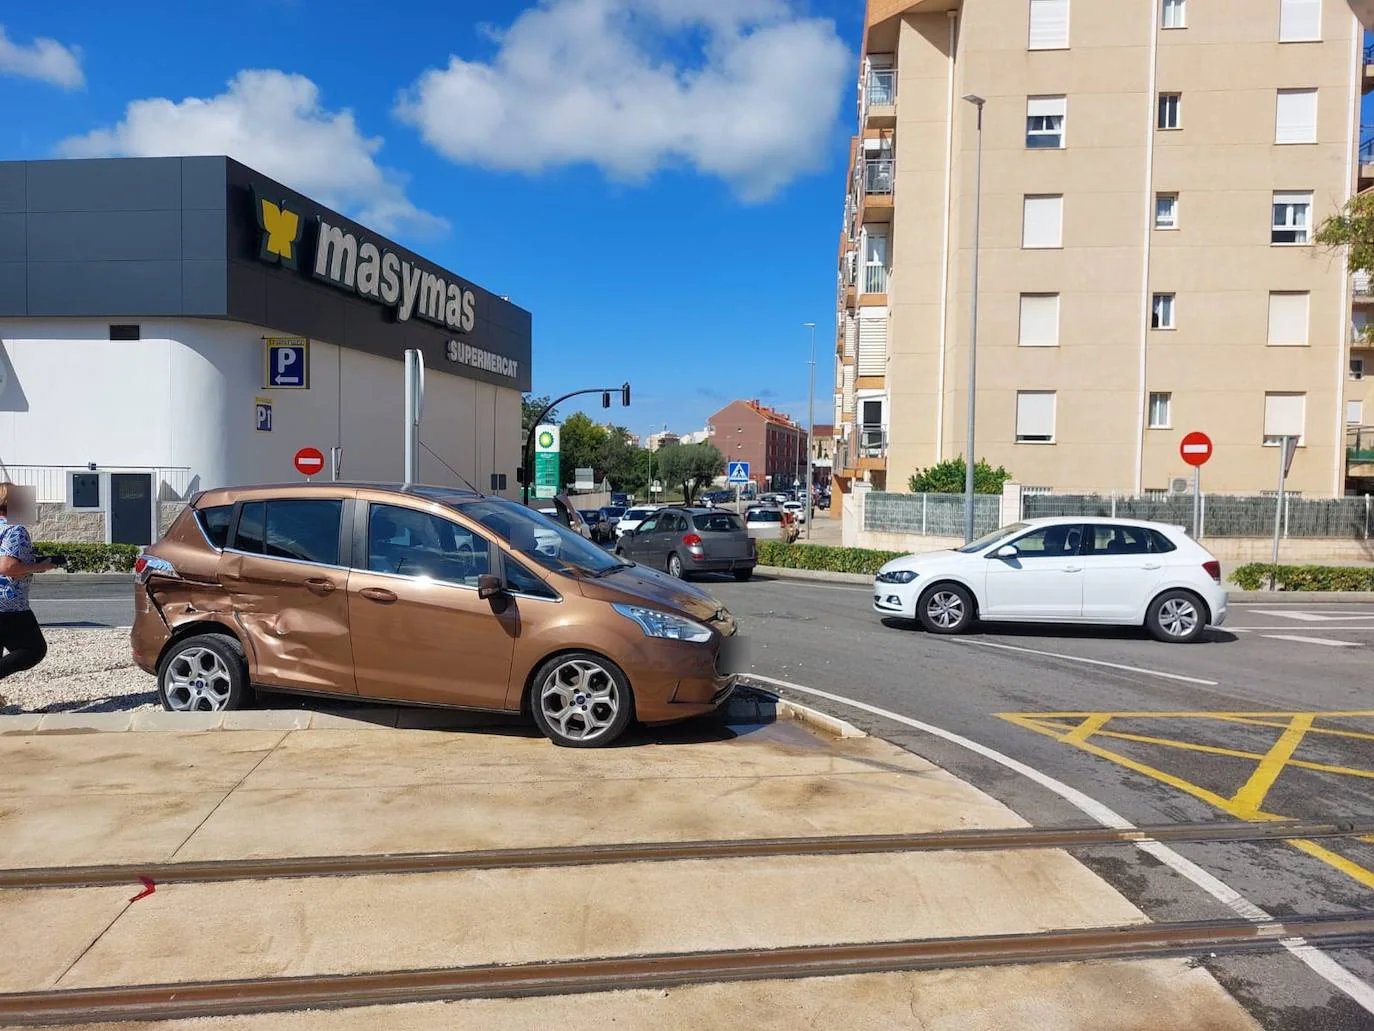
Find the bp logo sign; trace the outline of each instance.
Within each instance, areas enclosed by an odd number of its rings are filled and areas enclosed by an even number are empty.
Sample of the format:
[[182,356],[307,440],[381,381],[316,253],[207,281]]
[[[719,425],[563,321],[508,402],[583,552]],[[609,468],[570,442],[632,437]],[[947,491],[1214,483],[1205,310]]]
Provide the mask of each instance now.
[[555,498],[559,493],[560,481],[559,426],[550,424],[535,427],[535,464],[534,475],[535,497],[543,499]]
[[537,440],[537,444],[539,448],[547,450],[553,449],[555,444],[555,435],[551,432],[546,430],[539,433]]

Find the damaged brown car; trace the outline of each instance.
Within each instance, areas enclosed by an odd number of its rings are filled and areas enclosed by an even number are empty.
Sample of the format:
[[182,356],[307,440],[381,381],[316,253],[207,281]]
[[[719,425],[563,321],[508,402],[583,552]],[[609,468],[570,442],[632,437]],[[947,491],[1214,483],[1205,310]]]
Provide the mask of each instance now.
[[613,742],[632,721],[669,722],[713,711],[730,695],[741,658],[735,620],[708,592],[607,553],[571,530],[514,501],[451,488],[329,483],[223,489],[200,494],[137,563],[132,647],[135,663],[157,676],[159,699],[170,710],[225,710],[251,706],[255,690],[527,714],[555,744],[598,747]]

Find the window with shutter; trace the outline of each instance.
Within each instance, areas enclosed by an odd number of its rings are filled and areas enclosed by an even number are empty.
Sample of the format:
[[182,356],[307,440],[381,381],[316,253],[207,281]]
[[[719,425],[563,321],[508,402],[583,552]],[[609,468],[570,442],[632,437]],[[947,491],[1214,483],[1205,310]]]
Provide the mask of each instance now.
[[1321,41],[1322,0],[1280,0],[1280,17],[1279,42],[1296,42]]
[[1167,29],[1181,29],[1186,27],[1186,0],[1163,0],[1162,19],[1162,28]]
[[1347,406],[1346,423],[1352,425],[1363,425],[1363,400],[1352,400],[1347,402]]
[[1309,144],[1317,142],[1318,93],[1317,89],[1282,89],[1277,91],[1275,144]]
[[1069,0],[1029,0],[1029,27],[1028,50],[1054,49],[1069,48]]
[[1020,298],[1020,320],[1019,345],[1027,347],[1052,347],[1059,345],[1059,318],[1060,298],[1059,294],[1022,294]]
[[1267,446],[1278,446],[1284,436],[1296,436],[1302,445],[1305,423],[1305,408],[1306,394],[1290,392],[1270,392],[1265,394],[1264,423],[1264,436],[1263,443]]
[[1027,103],[1026,148],[1031,149],[1062,149],[1065,145],[1065,134],[1067,99],[1063,96],[1029,97]]
[[857,367],[859,376],[882,376],[886,374],[887,349],[887,314],[883,312],[872,316],[861,316],[859,320]]
[[1310,244],[1312,192],[1276,192],[1273,196],[1272,213],[1271,244]]
[[1023,222],[1023,248],[1029,249],[1042,248],[1057,248],[1062,246],[1062,225],[1063,195],[1049,195],[1045,196],[1028,196],[1024,197]]
[[1016,423],[1016,442],[1051,443],[1054,439],[1055,425],[1056,391],[1018,391],[1017,396]]
[[1171,408],[1172,394],[1168,392],[1152,392],[1149,396],[1148,421],[1149,428],[1156,429],[1168,429],[1171,425]]
[[852,359],[856,357],[857,335],[857,321],[853,315],[846,315],[844,344],[843,345],[843,356],[847,359]]
[[855,389],[855,366],[844,366],[842,397],[843,413],[845,417],[852,416],[854,411]]
[[1269,318],[1268,345],[1306,345],[1308,341],[1309,309],[1310,294],[1306,292],[1271,292],[1269,296]]

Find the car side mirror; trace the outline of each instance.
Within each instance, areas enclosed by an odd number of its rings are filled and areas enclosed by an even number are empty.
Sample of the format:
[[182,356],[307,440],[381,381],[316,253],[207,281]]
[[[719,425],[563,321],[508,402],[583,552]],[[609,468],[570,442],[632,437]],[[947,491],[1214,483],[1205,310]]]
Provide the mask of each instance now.
[[505,593],[505,586],[501,578],[491,574],[484,574],[478,577],[477,589],[479,599],[488,600],[501,596]]
[[1003,545],[988,557],[1000,559],[1015,559],[1019,554],[1018,549],[1013,545]]

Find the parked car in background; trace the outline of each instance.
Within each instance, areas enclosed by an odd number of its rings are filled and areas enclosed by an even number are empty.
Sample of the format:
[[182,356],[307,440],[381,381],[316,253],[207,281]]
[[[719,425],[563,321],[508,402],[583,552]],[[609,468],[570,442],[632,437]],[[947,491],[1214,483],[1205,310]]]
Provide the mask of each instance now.
[[874,579],[873,609],[881,614],[919,620],[931,633],[954,634],[968,629],[975,620],[1132,625],[1143,626],[1160,641],[1183,643],[1198,640],[1208,625],[1221,626],[1227,617],[1227,593],[1222,586],[1219,561],[1178,527],[1160,523],[1104,518],[1056,517],[1013,523],[956,550],[905,556],[885,564]]
[[561,524],[515,502],[459,489],[325,483],[219,489],[195,495],[162,538],[136,560],[131,647],[135,664],[156,676],[159,699],[166,709],[214,711],[250,707],[256,690],[530,714],[541,731],[558,745],[601,746],[615,741],[632,721],[666,722],[711,712],[732,693],[737,644],[735,619],[708,592],[614,557]]
[[631,503],[631,497],[627,493],[619,492],[612,492],[610,498],[612,507],[625,508],[629,507]]
[[603,506],[600,510],[603,522],[607,528],[607,540],[614,540],[617,535],[616,531],[620,520],[625,513],[626,507],[612,505],[614,506]]
[[590,531],[590,539],[595,542],[601,543],[609,539],[609,529],[604,523],[599,509],[579,509],[578,513]]
[[828,510],[830,506],[831,496],[828,492],[817,495],[816,508],[820,510]]
[[622,535],[616,546],[617,554],[680,578],[699,572],[731,572],[740,582],[749,579],[757,562],[754,543],[740,518],[733,513],[697,507],[668,507],[653,513],[635,528]]
[[802,502],[798,501],[789,501],[783,503],[781,507],[784,511],[791,514],[798,523],[805,523],[807,519],[806,505]]
[[772,540],[784,538],[784,512],[778,507],[761,506],[748,509],[745,515],[745,527],[750,537],[759,540]]
[[633,529],[642,523],[646,518],[660,507],[655,505],[651,506],[635,506],[626,510],[619,520],[616,530],[616,537],[618,541],[626,532]]

